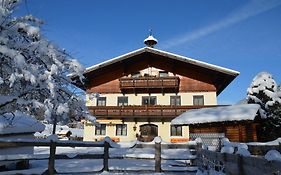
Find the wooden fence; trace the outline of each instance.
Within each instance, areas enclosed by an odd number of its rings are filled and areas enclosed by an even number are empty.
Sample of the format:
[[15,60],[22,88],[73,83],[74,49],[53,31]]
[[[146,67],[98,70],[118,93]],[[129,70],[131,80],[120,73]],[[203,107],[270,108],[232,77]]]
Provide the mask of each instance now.
[[[98,172],[105,171],[110,171],[115,172],[109,169],[109,159],[126,159],[126,157],[110,157],[109,152],[109,148],[112,148],[109,141],[106,138],[104,141],[98,142],[78,142],[56,141],[58,142],[50,141],[29,141],[31,142],[25,141],[0,141],[0,149],[5,148],[17,147],[36,146],[43,146],[50,147],[50,153],[47,157],[38,155],[27,155],[23,158],[24,157],[18,157],[8,156],[0,158],[0,161],[7,161],[40,160],[49,159],[48,165],[48,169],[43,174],[56,174],[55,165],[55,160],[60,159],[103,159],[103,169]],[[134,146],[137,148],[155,148],[155,153],[154,158],[143,158],[146,160],[155,160],[155,170],[152,172],[163,172],[161,165],[161,160],[163,159],[161,155],[161,149],[174,149],[178,148],[185,149],[189,149],[193,156],[189,158],[193,166],[196,158],[197,150],[202,147],[202,144],[194,142],[189,144],[161,144],[161,140],[160,142],[153,144],[138,144]],[[74,157],[70,157],[64,154],[56,154],[56,147],[103,147],[104,149],[103,154],[78,154]],[[181,158],[172,159],[174,158],[165,158],[165,160],[189,160],[185,158],[179,159]],[[127,172],[131,170],[123,170]],[[141,157],[137,159],[142,159]],[[172,170],[169,172],[173,172]]]
[[280,145],[255,145],[247,144],[248,148],[248,149],[251,153],[253,155],[264,155],[270,150],[276,150],[280,152],[281,154],[281,143],[278,144]]
[[247,157],[235,154],[222,153],[205,150],[202,149],[198,151],[198,152],[196,161],[198,166],[199,170],[213,169],[214,170],[223,172],[228,175],[264,175],[268,174],[274,175],[281,174],[281,162],[277,161],[268,161],[262,157],[257,156],[253,156]]

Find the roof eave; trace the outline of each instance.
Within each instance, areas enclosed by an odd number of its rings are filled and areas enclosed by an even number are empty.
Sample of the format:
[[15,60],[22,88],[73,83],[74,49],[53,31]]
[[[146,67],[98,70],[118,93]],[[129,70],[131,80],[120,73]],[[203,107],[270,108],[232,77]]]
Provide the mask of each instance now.
[[187,57],[172,53],[165,51],[164,51],[149,47],[144,47],[133,51],[119,56],[103,62],[92,66],[87,68],[86,69],[85,73],[88,73],[99,68],[104,67],[108,65],[112,64],[116,62],[121,61],[132,56],[145,52],[148,52],[162,55],[163,56],[171,57],[180,61],[183,61],[187,63],[196,65],[209,69],[217,71],[230,75],[235,76],[235,77],[239,75],[241,73],[240,72],[230,69],[207,63],[202,61],[200,61]]

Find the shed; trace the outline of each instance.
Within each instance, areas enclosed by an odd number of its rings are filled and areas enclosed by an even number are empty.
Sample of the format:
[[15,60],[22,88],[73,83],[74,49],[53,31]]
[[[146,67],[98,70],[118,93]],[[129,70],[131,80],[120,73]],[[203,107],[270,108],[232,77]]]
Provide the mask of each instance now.
[[62,130],[56,131],[56,133],[59,137],[60,138],[67,138],[67,139],[71,136],[72,132],[68,129],[64,129]]
[[222,134],[226,137],[231,141],[238,142],[242,142],[257,141],[257,137],[256,130],[258,123],[256,119],[257,113],[260,108],[259,104],[238,104],[240,105],[225,106],[209,108],[206,108],[190,110],[180,115],[172,120],[172,124],[177,125],[189,125],[190,129],[190,135],[195,134],[199,135],[210,134]]

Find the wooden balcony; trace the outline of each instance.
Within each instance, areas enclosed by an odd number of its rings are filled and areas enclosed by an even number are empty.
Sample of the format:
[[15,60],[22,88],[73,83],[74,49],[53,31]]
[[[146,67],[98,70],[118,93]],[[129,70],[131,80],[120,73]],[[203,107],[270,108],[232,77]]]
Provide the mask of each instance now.
[[133,77],[127,78],[121,78],[119,79],[120,85],[120,90],[123,92],[177,92],[179,88],[179,84],[180,82],[179,77],[175,76],[172,76],[168,77],[143,77],[131,78]]
[[175,117],[190,109],[195,109],[207,107],[215,107],[218,105],[202,106],[160,106],[156,105],[158,106],[125,106],[121,107],[117,106],[88,106],[89,110],[92,114],[98,118],[150,118],[154,117],[167,118]]

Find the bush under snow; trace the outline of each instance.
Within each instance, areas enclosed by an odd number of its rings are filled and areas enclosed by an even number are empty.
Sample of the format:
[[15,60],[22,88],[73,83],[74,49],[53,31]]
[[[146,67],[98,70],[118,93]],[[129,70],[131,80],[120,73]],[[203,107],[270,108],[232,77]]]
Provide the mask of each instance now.
[[265,159],[269,161],[274,161],[272,160],[281,161],[281,155],[278,151],[274,150],[270,150],[270,152],[269,150],[265,156]]

